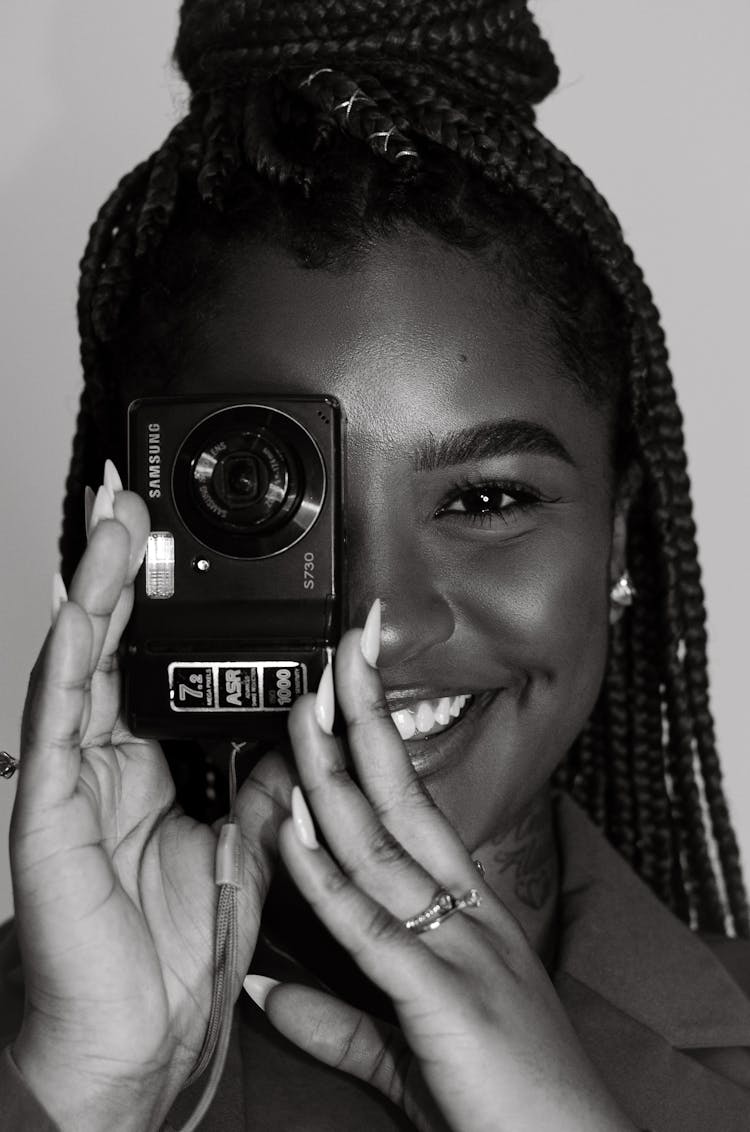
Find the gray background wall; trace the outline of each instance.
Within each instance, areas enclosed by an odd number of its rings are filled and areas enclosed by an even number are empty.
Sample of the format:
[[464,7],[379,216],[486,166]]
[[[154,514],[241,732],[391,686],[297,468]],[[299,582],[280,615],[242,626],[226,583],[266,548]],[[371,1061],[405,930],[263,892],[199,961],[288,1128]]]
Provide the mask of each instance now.
[[[619,215],[661,307],[684,410],[710,613],[714,702],[728,791],[746,860],[750,863],[750,760],[747,755],[745,647],[748,634],[747,428],[750,406],[747,377],[747,265],[750,260],[748,118],[747,44],[750,40],[750,7],[745,0],[725,0],[709,9],[701,0],[538,0],[533,5],[562,67],[562,86],[540,113],[541,125],[592,177]],[[79,377],[74,315],[76,267],[90,222],[120,175],[160,143],[185,96],[168,63],[176,25],[177,0],[4,0],[0,22],[0,98],[3,150],[0,166],[0,251],[3,412],[0,421],[3,544],[0,565],[0,746],[15,750],[27,676],[47,627],[62,487],[76,408]],[[13,908],[5,849],[0,852],[0,921]],[[14,786],[0,783],[0,839],[5,843]]]

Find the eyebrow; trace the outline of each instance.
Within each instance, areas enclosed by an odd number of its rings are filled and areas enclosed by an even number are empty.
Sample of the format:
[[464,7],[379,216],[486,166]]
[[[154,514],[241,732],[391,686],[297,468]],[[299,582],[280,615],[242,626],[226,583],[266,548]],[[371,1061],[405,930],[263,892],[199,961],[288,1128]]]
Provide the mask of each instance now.
[[575,463],[562,442],[548,429],[534,422],[515,419],[496,420],[450,432],[438,439],[432,434],[414,449],[414,467],[417,472],[432,471],[457,465],[516,454],[534,454],[550,456],[575,467]]

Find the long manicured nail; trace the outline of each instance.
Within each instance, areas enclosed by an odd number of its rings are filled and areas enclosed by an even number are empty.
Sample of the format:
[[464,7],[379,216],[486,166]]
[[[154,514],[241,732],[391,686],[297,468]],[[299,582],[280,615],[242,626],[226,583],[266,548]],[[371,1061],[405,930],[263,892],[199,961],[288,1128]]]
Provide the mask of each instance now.
[[308,849],[315,849],[319,847],[311,815],[300,788],[296,785],[292,791],[292,814],[294,830],[300,842]]
[[317,690],[314,710],[316,719],[321,729],[328,734],[332,734],[335,710],[332,663],[328,660]]
[[99,522],[103,519],[110,519],[114,518],[112,498],[108,488],[103,484],[97,492],[91,514],[88,533],[90,537]]
[[103,481],[104,485],[109,491],[111,496],[123,490],[123,484],[119,474],[114,464],[110,458],[105,461]]
[[87,538],[90,530],[91,516],[96,498],[96,494],[90,486],[86,485],[84,491],[85,528]]
[[243,980],[243,986],[246,992],[261,1010],[265,1011],[265,1003],[267,996],[271,989],[279,984],[280,981],[266,976],[250,974]]
[[62,603],[68,600],[68,596],[66,588],[60,573],[56,572],[53,576],[52,591],[51,618],[53,623],[56,619]]
[[380,647],[381,619],[381,604],[380,599],[376,598],[369,611],[361,634],[360,645],[361,651],[366,661],[371,667],[376,668]]

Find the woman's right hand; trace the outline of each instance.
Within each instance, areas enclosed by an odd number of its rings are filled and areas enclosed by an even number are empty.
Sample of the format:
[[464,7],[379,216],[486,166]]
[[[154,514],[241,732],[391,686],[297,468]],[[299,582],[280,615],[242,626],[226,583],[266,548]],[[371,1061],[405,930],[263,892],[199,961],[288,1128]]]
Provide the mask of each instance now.
[[[18,788],[11,828],[11,859],[17,927],[26,983],[26,1014],[12,1054],[31,1089],[63,1131],[157,1129],[198,1058],[205,1035],[212,995],[216,901],[214,866],[217,830],[191,819],[178,807],[168,767],[158,743],[135,738],[122,721],[117,649],[132,608],[133,588],[149,529],[147,508],[136,494],[115,492],[112,516],[98,522],[33,671],[24,713]],[[262,905],[272,875],[278,828],[288,813],[291,781],[280,754],[264,758],[239,792],[235,810],[244,843],[243,887],[238,894],[239,951],[232,996],[236,998],[255,946]]]

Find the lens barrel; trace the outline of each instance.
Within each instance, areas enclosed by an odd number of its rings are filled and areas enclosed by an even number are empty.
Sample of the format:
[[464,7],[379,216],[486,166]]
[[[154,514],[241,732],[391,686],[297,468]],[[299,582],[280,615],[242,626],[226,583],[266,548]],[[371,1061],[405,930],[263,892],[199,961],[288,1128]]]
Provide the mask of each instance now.
[[297,420],[271,406],[239,405],[213,413],[192,429],[178,451],[173,470],[173,493],[177,510],[186,527],[208,548],[233,557],[255,559],[283,552],[304,536],[316,520],[325,498],[326,478],[324,461],[315,440]]

